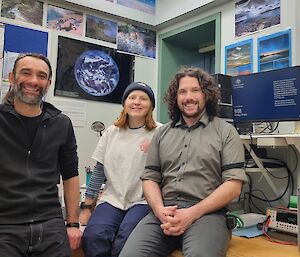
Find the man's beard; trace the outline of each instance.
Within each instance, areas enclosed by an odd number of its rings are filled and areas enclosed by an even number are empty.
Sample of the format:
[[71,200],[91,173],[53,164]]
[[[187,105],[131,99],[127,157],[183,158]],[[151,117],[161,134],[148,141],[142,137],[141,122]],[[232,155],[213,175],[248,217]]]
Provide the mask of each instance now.
[[198,104],[197,109],[194,113],[189,113],[185,112],[184,107],[180,110],[182,115],[183,116],[187,118],[196,118],[200,116],[203,111],[204,110],[201,110],[199,106]]
[[29,95],[24,93],[22,89],[24,87],[24,83],[19,83],[21,84],[16,84],[13,86],[14,90],[15,96],[20,102],[31,105],[40,105],[41,102],[43,97],[46,93],[46,89],[39,88],[39,94],[37,95]]

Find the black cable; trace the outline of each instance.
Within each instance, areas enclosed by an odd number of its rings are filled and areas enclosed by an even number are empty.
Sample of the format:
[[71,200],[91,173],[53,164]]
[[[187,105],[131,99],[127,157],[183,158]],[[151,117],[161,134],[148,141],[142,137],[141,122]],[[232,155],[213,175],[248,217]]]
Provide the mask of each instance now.
[[[269,133],[270,134],[274,132],[278,128],[279,124],[279,122],[277,122],[274,128],[271,122],[266,122],[267,126],[259,133]],[[267,132],[266,131],[266,130],[270,130]]]
[[[255,189],[257,190],[252,190],[252,195],[254,192],[258,192],[261,193],[266,200],[268,199],[268,198],[265,193],[261,190],[259,189]],[[272,207],[271,202],[268,201],[269,206]]]
[[248,177],[248,181],[249,191],[244,193],[245,196],[247,193],[248,197],[248,203],[249,211],[252,212],[250,203],[251,203],[252,183],[252,179],[249,174],[246,173],[247,177]]
[[288,176],[288,182],[286,187],[283,193],[278,197],[274,199],[270,200],[268,200],[264,199],[252,194],[251,198],[252,197],[253,197],[264,202],[274,202],[280,200],[286,193],[289,187],[290,181],[290,176]]
[[291,191],[290,195],[293,195],[294,191],[294,181],[293,174],[289,168],[287,167],[286,167],[290,176],[291,181],[290,179],[291,185]]
[[[268,168],[264,167],[264,168],[268,173],[268,174],[274,178],[279,179],[284,179],[288,178],[289,174],[285,175],[287,176],[281,177],[277,176],[273,174],[272,173]],[[285,165],[282,167],[287,169],[289,168]]]
[[[257,209],[261,214],[265,214],[265,211],[261,210],[254,202],[252,198],[251,199],[251,203],[255,209]],[[261,191],[262,194],[266,197],[264,193]],[[270,206],[271,206],[270,202],[269,205]]]
[[292,172],[292,174],[295,172],[298,166],[298,162],[299,162],[297,151],[294,149],[295,148],[291,146],[290,148],[292,149],[295,155],[296,163],[295,167]]
[[[294,180],[293,175],[294,173],[297,169],[299,160],[298,155],[294,148],[292,146],[292,149],[295,155],[296,159],[296,163],[295,167],[292,172],[286,164],[280,160],[279,160],[284,166],[287,170],[287,176],[281,177],[276,176],[266,168],[264,167],[268,174],[275,178],[280,179],[287,179],[287,185],[284,191],[281,195],[276,198],[271,200],[267,198],[263,191],[259,190],[253,190],[252,178],[246,173],[248,179],[249,191],[244,193],[243,201],[244,200],[248,199],[248,206],[251,213],[252,209],[251,205],[262,213],[264,213],[261,209],[257,207],[252,198],[265,202],[267,202],[271,207],[271,202],[274,202],[279,200],[284,197],[284,196],[291,187],[291,192],[290,190],[289,194],[293,194],[294,190]],[[252,146],[253,144],[253,138],[251,133],[249,133],[250,139],[250,146],[249,150],[246,148],[249,154],[248,158],[246,160],[245,164],[245,168],[247,168],[249,161],[251,158],[251,151],[254,151]],[[269,129],[272,130],[270,133],[274,132],[278,127],[279,126],[279,122],[278,121],[276,125],[273,129],[272,124],[268,124]],[[252,193],[256,192],[257,191],[258,191],[263,194],[263,195],[265,199],[262,198]],[[248,197],[245,196],[247,195]]]
[[288,178],[288,182],[290,182],[290,185],[288,185],[288,188],[291,184],[291,191],[293,195],[294,189],[294,181],[293,174],[287,165],[287,164],[281,161],[280,161],[284,166],[287,170],[287,176],[281,177],[276,176],[269,171],[269,169],[264,167],[265,169],[270,175],[271,176],[277,179],[285,179],[290,177],[290,181]]
[[[250,192],[245,192],[244,196],[247,193],[248,195],[248,203],[249,211],[252,212],[250,202],[251,204],[251,199],[252,183],[252,179],[249,174],[246,173],[246,174],[248,178],[249,191]],[[248,150],[249,155],[247,159],[246,160],[245,165],[245,169],[247,168],[249,160],[250,160],[251,156],[251,151],[253,151],[252,144],[253,146],[253,138],[251,133],[249,133],[250,138],[250,142],[249,147],[250,147],[249,151],[246,147],[247,152]]]
[[[252,210],[251,205],[261,213],[263,214],[266,212],[262,210],[255,204],[255,203],[251,197],[252,196],[256,196],[252,194],[254,193],[253,192],[260,192],[267,200],[267,198],[263,191],[261,190],[253,190],[251,194],[253,195],[250,195],[250,199],[251,199],[249,204],[251,204],[249,208],[251,211],[252,213]],[[272,207],[271,203],[267,201],[269,206]],[[244,194],[248,194],[247,192]],[[249,195],[248,196],[249,198]]]
[[273,129],[270,133],[274,133],[272,132],[276,131],[277,127],[278,129],[279,123],[278,121],[277,123]]
[[266,123],[266,127],[262,129],[264,130],[260,131],[260,135],[262,133],[265,133],[266,130],[269,130],[269,132],[272,128],[272,124],[269,122],[264,122]]

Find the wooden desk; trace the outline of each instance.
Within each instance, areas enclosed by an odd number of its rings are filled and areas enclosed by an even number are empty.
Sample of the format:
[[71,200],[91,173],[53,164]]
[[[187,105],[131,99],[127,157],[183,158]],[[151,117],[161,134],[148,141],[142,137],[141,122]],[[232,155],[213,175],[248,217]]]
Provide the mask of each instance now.
[[[297,246],[289,245],[283,245],[275,243],[270,242],[266,238],[262,236],[254,238],[249,239],[240,237],[233,236],[227,253],[227,257],[300,257],[300,253]],[[84,257],[82,250],[78,249],[72,253],[72,257]],[[179,250],[175,250],[169,257],[184,257]]]
[[227,253],[227,257],[300,257],[300,252],[298,252],[298,247],[295,245],[284,245],[276,243],[270,242],[266,237],[262,236],[249,239],[240,237],[233,236]]
[[[270,242],[264,237],[258,237],[249,239],[240,237],[233,236],[231,241],[229,247],[227,254],[227,257],[300,257],[300,252],[298,252],[297,246],[289,245],[283,245],[275,243]],[[173,252],[169,257],[183,257],[180,251],[176,250],[178,251]]]

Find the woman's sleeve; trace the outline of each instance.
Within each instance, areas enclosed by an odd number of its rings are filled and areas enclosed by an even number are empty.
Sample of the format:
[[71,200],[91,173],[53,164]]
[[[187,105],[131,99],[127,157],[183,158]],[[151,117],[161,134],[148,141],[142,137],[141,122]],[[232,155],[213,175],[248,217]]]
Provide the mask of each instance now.
[[98,162],[97,162],[94,168],[86,190],[85,196],[91,199],[95,199],[98,198],[98,197],[100,190],[102,184],[106,182],[106,178],[104,172],[104,167],[102,163]]

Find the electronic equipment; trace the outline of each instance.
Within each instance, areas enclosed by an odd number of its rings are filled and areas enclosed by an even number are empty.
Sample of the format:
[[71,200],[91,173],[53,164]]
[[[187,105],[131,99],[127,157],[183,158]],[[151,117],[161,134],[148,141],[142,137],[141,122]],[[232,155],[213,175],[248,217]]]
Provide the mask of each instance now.
[[300,120],[300,66],[293,67],[285,68],[270,71],[237,76],[231,78],[232,86],[233,110],[233,119],[236,124],[244,122],[285,121],[295,121]]
[[243,226],[246,227],[257,226],[257,224],[262,223],[265,221],[266,216],[262,214],[252,213],[245,213],[247,214],[243,214],[239,215],[240,219],[243,221]]
[[293,210],[286,209],[272,208],[268,207],[266,213],[267,217],[271,216],[270,217],[270,222],[267,228],[271,228],[279,231],[293,234],[297,235],[298,234],[297,215],[297,211]]
[[222,74],[215,74],[213,75],[212,75],[220,90],[221,96],[220,102],[218,103],[219,105],[220,110],[219,117],[226,119],[229,121],[233,121],[233,116],[232,97],[231,78],[231,76]]

